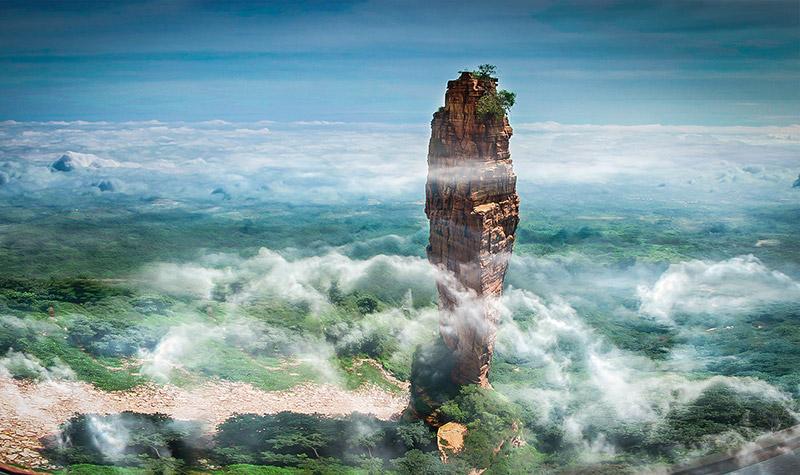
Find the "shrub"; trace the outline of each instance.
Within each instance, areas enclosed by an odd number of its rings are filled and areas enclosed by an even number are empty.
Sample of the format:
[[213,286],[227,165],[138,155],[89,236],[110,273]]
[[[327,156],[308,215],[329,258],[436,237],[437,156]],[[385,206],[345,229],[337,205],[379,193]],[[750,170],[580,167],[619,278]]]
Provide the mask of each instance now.
[[480,64],[476,70],[472,71],[472,75],[477,78],[484,80],[493,78],[496,74],[496,66],[489,64]]
[[477,104],[476,111],[479,116],[483,118],[501,118],[510,111],[515,102],[515,93],[505,90],[500,90],[495,93],[486,93],[480,98]]
[[443,475],[457,472],[453,471],[452,468],[442,463],[437,452],[425,452],[415,449],[409,451],[402,457],[392,460],[392,463],[399,474],[404,475]]
[[20,351],[28,351],[28,348],[38,340],[40,334],[53,334],[60,335],[61,329],[49,323],[29,318],[25,319],[12,316],[0,316],[0,354],[5,355],[9,349],[14,349]]
[[145,381],[144,377],[132,374],[131,371],[110,369],[104,364],[94,359],[79,349],[68,345],[63,338],[52,337],[41,338],[30,344],[26,351],[38,357],[47,366],[53,365],[57,358],[61,360],[75,372],[79,379],[92,383],[98,388],[108,391],[127,390]]
[[504,449],[498,456],[491,468],[491,475],[527,475],[531,473],[539,473],[535,469],[541,465],[545,457],[531,445],[526,446]]
[[114,320],[104,320],[83,316],[79,316],[70,322],[68,331],[69,341],[73,345],[81,347],[91,354],[98,356],[130,356],[136,354],[140,348],[153,348],[159,341],[158,329],[132,325],[128,323]]
[[421,421],[416,421],[398,425],[395,430],[399,439],[404,443],[407,448],[422,447],[431,444],[433,437],[430,429]]
[[447,402],[441,409],[443,414],[452,414],[449,418],[465,424],[489,418],[503,426],[510,425],[517,421],[520,417],[518,408],[496,391],[485,389],[475,385],[467,385],[462,388],[457,397]]
[[368,314],[373,313],[377,310],[379,305],[377,300],[370,296],[361,296],[356,300],[356,304],[359,310],[363,314]]
[[48,282],[46,289],[47,299],[80,304],[91,303],[95,303],[107,298],[115,296],[132,296],[131,292],[128,290],[109,286],[95,280],[77,278],[73,279],[56,280]]
[[516,94],[513,92],[501,89],[497,93],[498,100],[501,106],[506,112],[510,111],[510,108],[514,106],[516,97]]
[[163,314],[171,305],[173,302],[166,297],[160,296],[143,296],[132,299],[131,304],[136,311],[145,315],[158,314]]

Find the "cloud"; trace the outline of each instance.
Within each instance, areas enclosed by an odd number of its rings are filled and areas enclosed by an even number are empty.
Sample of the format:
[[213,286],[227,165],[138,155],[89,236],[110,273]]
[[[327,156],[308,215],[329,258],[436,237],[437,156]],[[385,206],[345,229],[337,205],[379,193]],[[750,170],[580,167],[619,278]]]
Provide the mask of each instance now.
[[[335,250],[319,256],[297,257],[262,248],[256,256],[245,258],[223,254],[211,254],[192,264],[160,263],[148,266],[137,279],[150,289],[179,296],[221,300],[224,310],[216,323],[190,321],[173,326],[152,350],[143,349],[138,356],[143,360],[142,373],[160,382],[169,382],[177,371],[190,367],[203,357],[209,344],[227,345],[257,354],[275,350],[284,357],[307,363],[326,381],[339,382],[343,378],[331,363],[337,351],[359,353],[365,342],[378,338],[390,340],[394,351],[389,359],[400,367],[407,365],[416,346],[434,337],[438,327],[438,312],[431,305],[435,300],[435,282],[442,275],[421,257],[377,255],[362,259],[352,259]],[[246,306],[263,302],[286,302],[307,304],[312,318],[320,319],[333,308],[328,296],[334,284],[344,293],[360,290],[394,306],[385,310],[372,312],[357,321],[346,321],[326,328],[326,335],[335,338],[333,343],[270,326],[247,316]]]
[[[751,255],[717,262],[689,261],[667,267],[642,264],[623,266],[604,265],[579,254],[548,257],[520,256],[512,257],[507,289],[501,300],[486,302],[456,288],[449,275],[439,272],[422,257],[375,254],[383,245],[401,249],[408,243],[393,235],[364,245],[335,248],[314,257],[289,249],[280,252],[264,248],[252,257],[212,253],[190,263],[155,263],[139,274],[141,284],[160,292],[200,299],[217,299],[220,311],[213,321],[198,322],[189,314],[177,319],[153,349],[141,351],[142,374],[165,383],[206,356],[210,347],[223,345],[253,354],[276,350],[280,357],[309,363],[325,381],[342,381],[338,369],[331,363],[336,353],[358,347],[364,341],[384,334],[396,345],[389,363],[406,364],[415,346],[437,334],[440,315],[434,306],[436,282],[450,287],[458,302],[457,317],[480,323],[485,305],[492,305],[500,317],[496,356],[535,375],[532,379],[520,378],[522,384],[498,383],[495,388],[526,406],[541,424],[557,424],[564,432],[567,443],[579,447],[586,461],[606,458],[619,451],[607,434],[628,423],[648,431],[659,425],[670,410],[688,404],[713,385],[722,383],[740,393],[757,395],[789,406],[791,398],[766,382],[750,377],[704,376],[690,371],[703,368],[689,347],[679,349],[660,362],[616,347],[591,326],[584,310],[600,308],[611,296],[634,302],[632,308],[612,307],[606,310],[612,319],[641,319],[634,304],[639,296],[642,313],[671,320],[677,312],[701,312],[707,306],[717,313],[727,298],[751,299],[723,307],[734,313],[765,303],[798,300],[799,284],[784,274],[771,270]],[[311,318],[322,318],[331,308],[329,293],[334,282],[345,292],[363,289],[391,305],[331,331],[334,343],[276,328],[246,316],[245,306],[262,301],[307,303]],[[663,318],[651,309],[663,310]],[[477,323],[474,328],[487,331]]]
[[[402,363],[409,359],[416,345],[434,336],[439,313],[429,306],[435,301],[435,281],[440,275],[425,259],[409,256],[377,255],[362,259],[353,259],[335,250],[319,256],[293,257],[290,252],[280,253],[263,247],[255,256],[248,258],[225,254],[210,254],[193,263],[157,263],[149,266],[140,273],[137,280],[148,289],[179,296],[223,301],[224,315],[218,324],[191,322],[174,325],[152,350],[142,350],[139,355],[143,362],[142,373],[160,382],[169,382],[175,371],[202,357],[205,348],[212,343],[229,345],[258,353],[266,349],[279,349],[280,355],[310,364],[324,380],[334,382],[342,380],[340,374],[330,363],[337,350],[358,350],[364,341],[377,336],[388,337],[397,348],[391,360]],[[273,327],[247,317],[243,307],[265,301],[300,303],[308,306],[314,318],[318,319],[333,308],[328,296],[334,284],[344,293],[360,290],[396,306],[387,310],[370,313],[357,322],[348,322],[344,327],[330,327],[327,332],[338,337],[335,344]]]
[[0,377],[30,378],[39,381],[73,380],[76,376],[73,370],[56,357],[53,362],[49,367],[45,367],[39,359],[32,355],[16,351],[9,349],[5,356],[0,359]]
[[[681,334],[708,322],[708,312],[689,319],[672,319],[681,311],[709,312],[713,316],[729,312],[728,319],[733,322],[763,305],[788,304],[800,300],[797,282],[748,255],[718,262],[686,261],[669,266],[643,263],[620,265],[598,262],[580,254],[547,256],[514,256],[511,260],[506,282],[508,286],[500,302],[502,311],[496,346],[496,359],[523,371],[520,383],[504,378],[493,383],[495,388],[525,406],[543,427],[554,426],[563,430],[565,447],[573,445],[584,462],[589,463],[613,457],[619,450],[608,436],[630,426],[647,433],[657,429],[671,410],[690,404],[708,388],[721,383],[739,393],[776,401],[791,412],[792,397],[764,380],[750,377],[708,376],[706,365],[722,357],[715,347],[697,347],[687,344],[673,346],[663,359],[654,360],[638,352],[623,350],[603,335],[620,335],[615,328],[637,328],[647,324],[649,330]],[[647,308],[664,310],[667,315],[652,322],[642,317]]]
[[174,295],[189,295],[206,299],[211,298],[213,290],[218,289],[226,294],[227,301],[238,304],[247,302],[255,298],[275,297],[292,302],[305,302],[318,309],[328,305],[328,291],[334,282],[347,292],[357,289],[368,290],[385,300],[400,302],[410,289],[418,301],[431,301],[436,271],[424,260],[417,257],[378,255],[362,260],[352,259],[334,250],[324,255],[292,259],[281,253],[263,247],[255,257],[244,259],[232,255],[218,254],[208,255],[199,263],[182,264],[168,263],[154,264],[143,271],[140,280],[148,287]]
[[55,171],[68,172],[79,169],[88,168],[117,168],[121,166],[119,162],[108,159],[104,159],[92,154],[79,153],[68,151],[51,164],[51,169]]
[[125,453],[130,441],[130,432],[121,419],[119,415],[114,415],[101,417],[96,415],[87,415],[87,428],[91,438],[91,442],[102,454],[107,459],[112,462],[121,460]]
[[643,285],[638,288],[638,294],[641,301],[640,312],[654,317],[664,322],[673,323],[673,316],[678,313],[723,315],[728,314],[744,314],[765,304],[800,302],[800,284],[781,272],[769,269],[757,258],[751,254],[717,262],[695,260],[671,265],[652,286]]
[[[136,195],[158,194],[166,198],[209,202],[209,190],[221,188],[231,195],[230,207],[247,200],[334,203],[347,201],[378,202],[418,199],[427,177],[428,127],[363,123],[328,124],[312,121],[301,123],[272,123],[268,131],[261,122],[233,123],[212,121],[207,123],[163,122],[51,122],[47,123],[17,122],[0,124],[0,161],[16,166],[13,178],[2,189],[8,193],[80,193],[99,180],[119,180],[127,185],[122,193]],[[800,126],[770,127],[749,127],[574,125],[546,122],[517,124],[511,145],[515,169],[523,195],[536,193],[544,186],[570,185],[603,187],[629,193],[665,185],[656,196],[668,199],[694,199],[719,201],[713,193],[721,191],[773,199],[791,196],[789,186],[797,175],[795,158],[800,150]],[[59,156],[82,169],[82,173],[44,173]]]
[[230,275],[230,272],[224,269],[214,269],[192,264],[156,263],[148,267],[140,276],[145,285],[172,295],[183,296],[191,296],[203,299],[210,299],[212,291],[217,282]]
[[[613,183],[617,180],[623,180],[630,185],[654,184],[653,179],[679,186],[692,180],[694,189],[701,186],[718,188],[721,183],[734,183],[744,186],[771,186],[780,181],[787,182],[796,167],[792,156],[800,147],[800,125],[780,127],[734,127],[642,125],[573,125],[545,122],[516,125],[511,147],[517,173],[523,179],[546,183]],[[757,168],[760,173],[751,173]]]
[[621,425],[635,424],[645,432],[656,430],[671,409],[685,405],[695,400],[707,389],[715,385],[722,384],[741,394],[756,396],[791,407],[792,398],[764,381],[755,378],[722,376],[696,377],[689,376],[681,361],[670,359],[660,362],[616,348],[591,328],[571,305],[555,296],[549,302],[526,290],[509,289],[502,299],[503,315],[498,332],[496,350],[498,357],[521,367],[532,369],[538,376],[534,383],[494,383],[497,389],[528,408],[542,425],[556,425],[564,428],[565,442],[580,448],[580,457],[585,462],[593,462],[613,456],[617,451],[615,445],[606,439],[606,434],[618,430]]
[[140,350],[139,357],[142,362],[141,373],[159,382],[165,383],[170,380],[173,370],[180,367],[182,363],[190,357],[190,352],[195,352],[211,340],[223,338],[214,328],[198,324],[195,325],[183,325],[171,328],[152,351],[144,349]]
[[119,180],[113,179],[103,179],[96,182],[92,183],[92,186],[97,188],[99,192],[114,192],[121,191],[124,187],[123,183]]
[[308,364],[318,377],[328,383],[339,384],[343,381],[338,369],[332,363],[335,353],[333,345],[316,337],[297,334],[281,328],[269,326],[262,322],[239,314],[235,308],[230,308],[232,316],[218,323],[191,321],[172,326],[152,350],[140,349],[138,356],[142,362],[141,373],[160,383],[170,383],[177,373],[196,370],[205,366],[211,347],[224,345],[230,348],[237,348],[254,355],[270,354],[275,351],[279,357]]

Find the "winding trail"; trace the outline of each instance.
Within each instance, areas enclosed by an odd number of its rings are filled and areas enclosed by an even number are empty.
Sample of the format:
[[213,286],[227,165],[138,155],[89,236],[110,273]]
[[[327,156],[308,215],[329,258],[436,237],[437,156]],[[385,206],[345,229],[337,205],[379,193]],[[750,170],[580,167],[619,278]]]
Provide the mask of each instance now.
[[48,467],[49,463],[36,451],[42,447],[39,439],[57,431],[59,425],[75,414],[84,413],[110,414],[126,411],[167,414],[177,419],[202,421],[209,432],[213,432],[217,425],[236,413],[270,414],[284,411],[331,416],[362,412],[386,420],[398,416],[408,406],[408,395],[394,394],[372,386],[353,391],[348,391],[330,384],[303,384],[284,391],[264,391],[245,383],[221,381],[209,382],[189,390],[170,385],[145,384],[128,391],[108,392],[99,390],[87,383],[74,381],[52,381],[32,383],[0,376],[0,463],[8,463],[29,467]]

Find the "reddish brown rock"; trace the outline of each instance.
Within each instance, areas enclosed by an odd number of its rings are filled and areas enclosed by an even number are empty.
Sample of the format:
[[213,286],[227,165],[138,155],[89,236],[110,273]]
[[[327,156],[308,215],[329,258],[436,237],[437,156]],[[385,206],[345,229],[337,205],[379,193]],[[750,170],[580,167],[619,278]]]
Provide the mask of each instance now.
[[[445,344],[453,351],[456,362],[451,377],[454,383],[488,385],[487,377],[495,339],[497,314],[491,302],[502,294],[503,283],[514,241],[514,235],[518,222],[519,201],[509,148],[512,131],[506,116],[481,116],[475,111],[482,95],[496,93],[497,80],[493,78],[480,79],[465,71],[457,80],[449,81],[444,106],[434,113],[428,158],[428,180],[426,188],[426,213],[430,222],[430,235],[427,253],[430,262],[454,275],[456,283],[443,281],[438,284],[440,299],[440,330]],[[462,290],[466,290],[473,298],[464,299]]]

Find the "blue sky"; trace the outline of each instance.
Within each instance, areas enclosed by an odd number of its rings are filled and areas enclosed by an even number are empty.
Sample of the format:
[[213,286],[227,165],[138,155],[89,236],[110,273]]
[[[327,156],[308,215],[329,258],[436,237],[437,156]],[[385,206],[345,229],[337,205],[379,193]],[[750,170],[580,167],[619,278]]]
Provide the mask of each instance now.
[[519,94],[512,121],[611,124],[781,125],[800,122],[800,1],[720,1],[474,2],[377,2],[229,2],[191,1],[77,2],[0,2],[0,119],[31,120],[207,120],[258,121],[323,120],[353,122],[426,123],[442,101],[445,84],[459,70],[487,62],[498,65],[502,86]]

